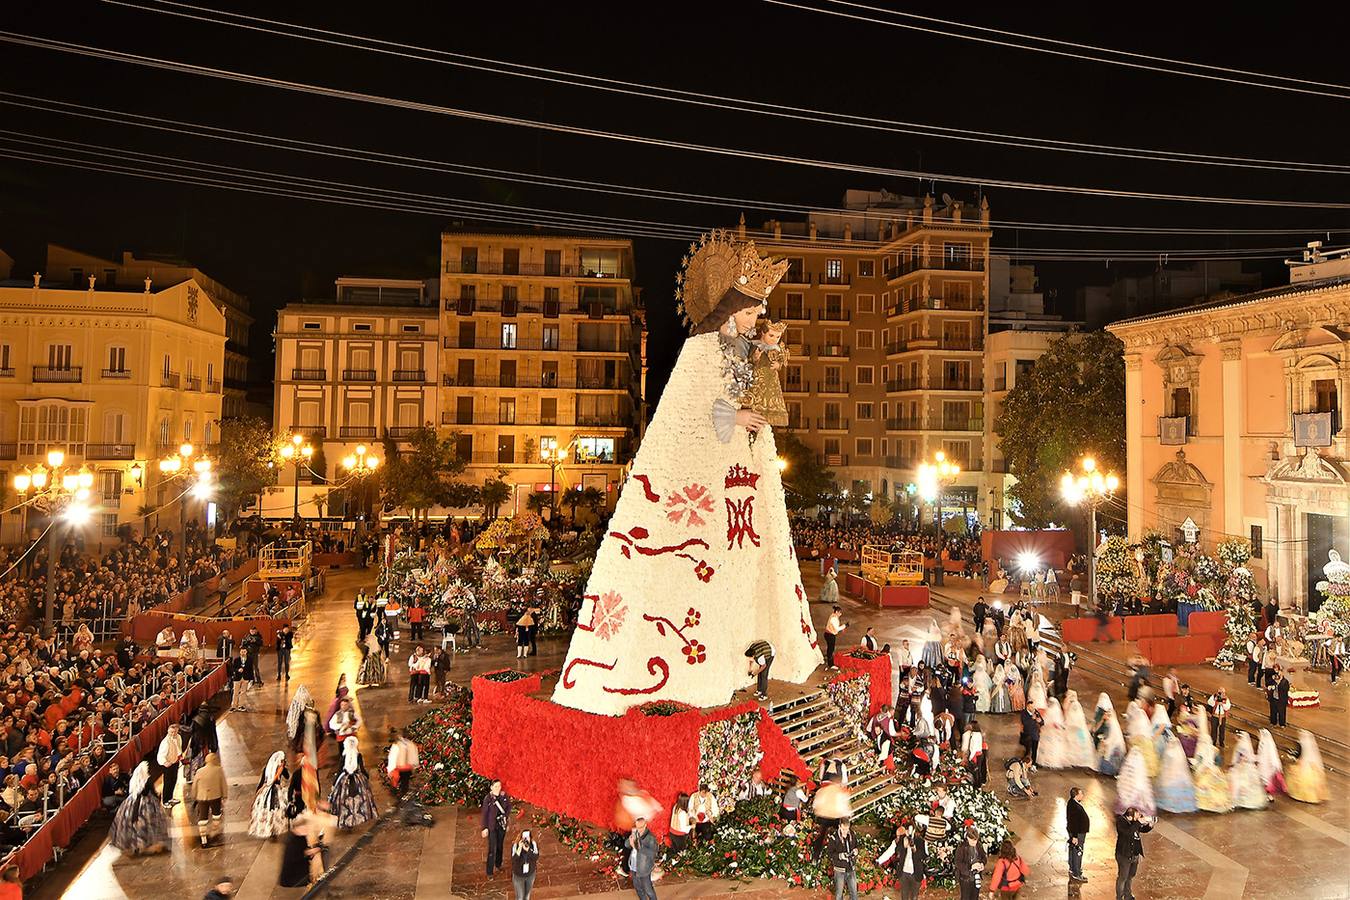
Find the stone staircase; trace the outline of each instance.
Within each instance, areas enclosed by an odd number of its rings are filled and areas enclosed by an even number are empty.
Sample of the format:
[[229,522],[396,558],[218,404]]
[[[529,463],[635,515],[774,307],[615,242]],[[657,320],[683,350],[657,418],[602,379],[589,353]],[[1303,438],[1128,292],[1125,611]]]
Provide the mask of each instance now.
[[791,742],[809,769],[815,771],[821,759],[838,753],[848,766],[852,808],[855,815],[900,789],[893,776],[881,767],[876,752],[845,719],[838,708],[823,690],[817,689],[771,705],[769,715]]

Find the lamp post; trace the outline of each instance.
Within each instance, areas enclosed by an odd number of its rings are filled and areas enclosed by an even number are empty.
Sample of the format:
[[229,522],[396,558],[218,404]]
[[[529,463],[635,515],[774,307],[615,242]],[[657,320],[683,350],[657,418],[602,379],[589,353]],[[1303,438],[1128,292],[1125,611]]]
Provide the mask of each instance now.
[[189,491],[200,499],[209,497],[212,461],[204,455],[193,458],[196,451],[193,444],[184,442],[179,448],[177,453],[159,460],[158,467],[165,482],[171,482],[179,478],[189,478],[195,473],[197,480],[178,499],[180,518],[180,527],[179,568],[181,576],[186,580],[186,540],[186,516],[188,501],[187,495]]
[[947,460],[944,452],[938,451],[935,455],[935,462],[922,461],[918,467],[917,491],[923,500],[933,505],[934,511],[935,533],[941,533],[941,498],[942,488],[956,479],[961,471],[959,464]]
[[[380,461],[375,455],[368,453],[367,447],[363,444],[358,444],[353,454],[347,455],[342,461],[343,467],[364,486],[364,478],[378,468]],[[362,521],[364,517],[365,506],[362,502]],[[344,491],[344,518],[346,513]]]
[[302,434],[296,433],[291,436],[290,442],[282,447],[280,453],[283,458],[294,462],[295,488],[293,510],[293,525],[299,522],[298,506],[300,467],[302,462],[306,462],[313,456],[314,448],[306,442]]
[[1095,579],[1095,554],[1098,536],[1096,520],[1097,508],[1112,497],[1119,488],[1119,478],[1113,473],[1104,474],[1098,470],[1095,460],[1088,455],[1081,460],[1079,473],[1064,472],[1061,479],[1061,493],[1064,500],[1072,505],[1086,505],[1089,513],[1090,537],[1088,551],[1089,598],[1093,609],[1097,609],[1097,587]]
[[29,503],[44,505],[49,512],[47,569],[44,614],[44,634],[50,637],[53,632],[55,600],[55,574],[59,555],[57,519],[62,519],[73,526],[88,523],[92,511],[87,504],[94,481],[94,474],[84,467],[77,470],[64,467],[65,453],[60,450],[50,450],[47,455],[47,464],[25,469],[14,477],[13,485],[26,507]]
[[567,450],[555,444],[541,448],[541,460],[550,466],[550,525],[555,524],[557,511],[556,488],[558,467],[563,464]]

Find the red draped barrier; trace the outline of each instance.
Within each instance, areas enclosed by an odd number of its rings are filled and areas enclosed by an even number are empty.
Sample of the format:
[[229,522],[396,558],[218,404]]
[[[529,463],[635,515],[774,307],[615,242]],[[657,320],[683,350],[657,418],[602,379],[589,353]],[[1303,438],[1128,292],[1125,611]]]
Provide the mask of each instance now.
[[312,554],[311,565],[315,568],[329,568],[349,566],[355,566],[359,560],[359,554],[355,551],[345,551],[340,553],[336,552],[319,552]]
[[[1098,620],[1094,618],[1075,618],[1063,620],[1060,624],[1061,634],[1064,640],[1079,643],[1086,643],[1095,640],[1098,628]],[[1109,617],[1107,624],[1107,629],[1112,640],[1121,640],[1123,636],[1123,619],[1119,617]]]
[[228,679],[224,666],[216,666],[210,673],[150,722],[99,769],[86,785],[67,798],[66,803],[13,854],[7,862],[17,864],[23,881],[33,877],[53,858],[53,849],[67,847],[76,833],[101,806],[101,786],[109,766],[115,761],[123,772],[130,773],[164,736],[169,724],[178,722],[186,712],[191,712],[222,689]]
[[222,632],[228,629],[237,643],[250,628],[256,626],[262,636],[264,647],[274,647],[275,635],[284,625],[291,624],[291,619],[287,617],[254,617],[213,620],[206,620],[159,613],[141,613],[130,620],[129,634],[137,641],[144,644],[151,643],[165,626],[173,627],[176,634],[181,635],[183,630],[190,627],[197,633],[200,645],[204,648],[213,648]]
[[1191,635],[1220,633],[1226,635],[1227,613],[1222,611],[1203,611],[1191,613],[1188,620],[1188,631]]
[[1224,642],[1215,638],[1222,638],[1214,633],[1175,637],[1146,637],[1139,640],[1139,652],[1154,665],[1177,665],[1202,663],[1215,655]]
[[1127,616],[1124,621],[1124,636],[1126,640],[1135,641],[1145,638],[1154,637],[1175,637],[1178,632],[1178,624],[1175,614]]

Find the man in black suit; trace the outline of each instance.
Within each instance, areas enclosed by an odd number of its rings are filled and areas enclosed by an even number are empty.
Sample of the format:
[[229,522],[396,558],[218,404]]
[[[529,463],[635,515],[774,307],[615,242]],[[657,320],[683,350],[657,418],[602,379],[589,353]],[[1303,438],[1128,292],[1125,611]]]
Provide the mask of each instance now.
[[1083,852],[1087,835],[1090,829],[1090,819],[1082,803],[1084,792],[1080,787],[1072,787],[1066,809],[1066,830],[1069,836],[1068,863],[1071,881],[1084,882],[1088,880],[1082,873]]
[[1031,765],[1034,771],[1036,765],[1041,725],[1043,720],[1040,714],[1030,706],[1026,706],[1021,714],[1021,734],[1020,743],[1025,749]]
[[988,607],[983,596],[980,596],[975,604],[973,608],[973,615],[974,629],[977,636],[982,635],[983,631],[983,626],[988,614]]
[[1137,808],[1130,807],[1121,815],[1116,816],[1117,836],[1115,854],[1118,870],[1115,896],[1117,900],[1135,900],[1132,891],[1132,880],[1137,872],[1139,861],[1144,854],[1140,834],[1151,831],[1157,819],[1145,817]]
[[1269,705],[1269,725],[1282,727],[1286,726],[1286,718],[1290,685],[1289,679],[1281,667],[1277,666],[1274,671],[1274,678],[1266,687]]

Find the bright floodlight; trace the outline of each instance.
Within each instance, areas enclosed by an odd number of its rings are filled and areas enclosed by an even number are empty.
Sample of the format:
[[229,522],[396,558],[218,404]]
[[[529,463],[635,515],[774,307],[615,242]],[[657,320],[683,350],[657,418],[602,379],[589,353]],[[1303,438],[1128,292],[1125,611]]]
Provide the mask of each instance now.
[[295,455],[295,449],[290,443],[285,445],[280,448],[280,454],[283,458],[290,459]]
[[78,526],[87,524],[90,520],[92,516],[92,509],[84,503],[73,503],[65,509],[63,516],[68,523]]
[[366,458],[366,467],[371,470],[374,470],[380,463],[379,457],[370,456]]
[[343,466],[348,469],[355,469],[357,461],[355,455],[349,454],[342,461]]
[[52,468],[58,468],[64,463],[65,453],[60,450],[50,450],[47,455],[47,459],[48,465]]
[[785,471],[788,466],[788,461],[782,456],[776,458],[775,463],[781,473]]
[[199,480],[193,488],[192,492],[195,498],[202,500],[210,498],[212,494],[212,485],[208,479]]
[[1017,557],[1017,563],[1020,569],[1024,571],[1034,571],[1040,568],[1040,561],[1038,556],[1034,552],[1027,551],[1020,553]]
[[32,478],[30,474],[22,473],[15,476],[13,480],[14,486],[16,491],[21,494],[29,490],[32,483]]

